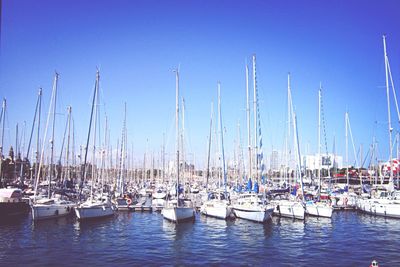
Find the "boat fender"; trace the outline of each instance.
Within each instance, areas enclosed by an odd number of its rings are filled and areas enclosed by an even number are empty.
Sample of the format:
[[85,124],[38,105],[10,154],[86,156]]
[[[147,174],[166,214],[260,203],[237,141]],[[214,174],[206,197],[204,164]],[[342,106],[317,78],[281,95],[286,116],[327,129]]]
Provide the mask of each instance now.
[[127,205],[130,205],[132,202],[133,201],[129,198],[127,199],[126,200]]

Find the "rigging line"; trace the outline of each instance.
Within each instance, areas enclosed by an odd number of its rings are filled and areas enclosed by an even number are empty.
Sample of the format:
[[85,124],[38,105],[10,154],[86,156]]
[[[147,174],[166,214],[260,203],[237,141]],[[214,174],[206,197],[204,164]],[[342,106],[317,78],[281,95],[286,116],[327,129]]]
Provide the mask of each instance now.
[[358,158],[357,156],[354,142],[352,132],[350,123],[349,116],[347,116],[347,122],[349,129],[349,131],[352,143],[353,151],[355,159],[356,165],[358,165]]
[[325,144],[326,155],[328,156],[328,150],[327,141],[326,126],[324,110],[323,100],[322,93],[322,89],[321,92],[321,113],[322,124],[324,136],[324,140]]
[[400,124],[400,114],[397,100],[394,84],[392,75],[391,71],[388,57],[386,55],[387,59],[387,66],[390,78],[391,84],[392,89],[395,103],[396,107],[396,109],[398,117],[398,121]]

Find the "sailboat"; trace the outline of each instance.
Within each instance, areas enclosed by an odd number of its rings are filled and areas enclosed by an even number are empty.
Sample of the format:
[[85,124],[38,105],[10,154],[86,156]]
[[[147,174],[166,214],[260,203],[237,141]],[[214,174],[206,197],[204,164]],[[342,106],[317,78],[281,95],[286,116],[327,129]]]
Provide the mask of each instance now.
[[[298,199],[292,194],[289,199],[277,199],[270,201],[276,205],[274,212],[278,216],[291,218],[295,219],[299,219],[303,220],[305,216],[305,212],[302,200]],[[299,176],[299,178],[295,180],[300,181],[300,188],[302,192],[301,196],[304,196],[300,162],[300,152],[297,131],[297,122],[296,115],[293,109],[293,105],[292,100],[290,82],[290,74],[288,74],[288,121],[288,128],[290,131],[291,122],[293,127],[293,133],[294,145],[296,152],[297,164],[297,168],[296,172]],[[295,187],[294,194],[295,196],[297,194],[297,187]]]
[[194,220],[195,214],[193,204],[190,200],[184,199],[183,195],[179,194],[181,190],[179,182],[180,181],[179,146],[179,86],[179,69],[175,70],[176,84],[176,112],[175,116],[176,140],[176,172],[177,178],[175,196],[171,199],[167,199],[161,212],[164,218],[170,221],[174,222],[178,222],[188,220]]
[[321,136],[321,95],[322,89],[320,85],[319,91],[318,104],[319,102],[318,117],[318,184],[317,201],[308,201],[305,203],[306,213],[312,216],[325,217],[331,218],[333,210],[333,208],[329,202],[324,202],[320,201],[321,185],[321,150],[320,152],[321,146],[320,138]]
[[[96,127],[97,117],[98,109],[97,111],[99,92],[99,81],[100,77],[99,72],[97,69],[95,87],[93,98],[91,114],[86,147],[88,148],[89,146],[90,135],[93,117],[94,117],[94,131],[93,146],[92,177],[90,195],[88,199],[75,208],[75,213],[78,219],[78,220],[82,220],[100,218],[104,217],[113,216],[116,209],[111,201],[110,197],[105,193],[103,193],[103,183],[99,194],[95,195],[93,191],[94,189],[96,173],[95,168],[95,163],[96,155],[95,157],[96,147]],[[83,183],[86,179],[87,173],[87,157],[88,149],[86,149],[84,161]],[[82,187],[81,190],[82,193]]]
[[[219,133],[221,142],[219,148],[220,146],[220,159],[222,164],[221,169],[224,180],[224,191],[220,190],[221,184],[218,190],[209,193],[207,201],[205,201],[201,207],[200,212],[205,215],[222,219],[225,219],[229,217],[231,213],[230,203],[227,192],[227,185],[225,165],[224,148],[222,126],[221,102],[220,93],[220,84],[218,81],[218,95],[219,129]],[[221,174],[219,179],[221,181]]]
[[[54,146],[55,120],[56,110],[57,88],[59,74],[55,72],[52,94],[51,103],[50,103],[44,140],[46,140],[47,131],[47,127],[49,122],[51,113],[51,109],[53,108],[52,113],[53,117],[52,122],[52,135],[50,143],[51,147],[50,166],[50,171],[48,175],[48,180],[47,197],[35,197],[31,206],[32,212],[32,216],[33,220],[37,220],[60,217],[65,216],[71,213],[76,204],[73,202],[60,196],[52,196],[52,186],[53,170],[54,166],[53,162],[54,154]],[[38,174],[36,178],[35,192],[37,192],[38,187],[40,178],[41,171],[40,171],[43,165],[43,159],[45,147],[45,144],[43,144]]]
[[126,172],[125,168],[126,156],[127,134],[126,123],[126,104],[125,102],[124,109],[124,118],[122,131],[121,142],[121,147],[119,167],[119,177],[117,181],[117,188],[116,193],[115,191],[116,196],[115,200],[117,209],[119,211],[128,211],[132,210],[132,198],[125,194],[125,180]]
[[[11,218],[18,215],[22,215],[28,213],[29,209],[29,205],[23,200],[23,193],[21,189],[17,188],[0,188],[0,220],[5,219]],[[0,124],[2,124],[2,128],[1,135],[3,137],[4,135],[5,118],[6,110],[6,99],[4,99],[2,104],[2,108],[0,118]],[[2,181],[3,179],[2,163],[3,156],[2,152],[3,144],[3,138],[1,137],[0,152],[0,183],[2,186],[6,186],[6,183]]]
[[[236,203],[232,206],[235,216],[239,218],[259,222],[264,222],[271,219],[275,206],[267,201],[264,197],[258,194],[258,184],[256,180],[254,187],[255,191],[251,191],[251,185],[248,193],[240,194],[237,199]],[[260,147],[262,143],[260,127],[260,119],[258,103],[258,99],[256,81],[256,58],[253,54],[253,78],[254,100],[254,133],[255,137],[254,139],[255,143],[254,152],[255,177],[259,178],[259,173],[258,173],[260,165],[264,165],[260,161],[261,155],[258,150],[257,139],[257,132],[259,132],[260,142]],[[251,180],[251,170],[253,166],[251,164],[250,129],[249,116],[249,109],[247,108],[248,129],[249,151],[249,184]],[[246,64],[246,83],[247,105],[249,108],[248,73],[248,68]]]
[[388,115],[388,121],[389,143],[389,162],[390,166],[389,175],[389,183],[385,191],[379,192],[378,196],[370,198],[360,198],[357,202],[357,207],[364,212],[370,214],[387,217],[400,218],[400,201],[396,200],[394,188],[393,177],[393,168],[392,145],[392,128],[391,121],[390,102],[389,75],[391,79],[391,83],[395,100],[397,106],[397,101],[390,69],[389,60],[387,55],[386,46],[386,37],[383,35],[384,57],[385,62],[386,84],[387,105]]

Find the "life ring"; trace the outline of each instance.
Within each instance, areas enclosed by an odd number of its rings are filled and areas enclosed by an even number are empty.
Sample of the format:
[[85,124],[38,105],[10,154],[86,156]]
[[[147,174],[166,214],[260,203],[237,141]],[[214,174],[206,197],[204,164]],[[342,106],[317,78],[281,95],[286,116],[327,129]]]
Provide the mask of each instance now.
[[127,205],[130,205],[132,202],[133,201],[129,198],[127,199],[126,200]]

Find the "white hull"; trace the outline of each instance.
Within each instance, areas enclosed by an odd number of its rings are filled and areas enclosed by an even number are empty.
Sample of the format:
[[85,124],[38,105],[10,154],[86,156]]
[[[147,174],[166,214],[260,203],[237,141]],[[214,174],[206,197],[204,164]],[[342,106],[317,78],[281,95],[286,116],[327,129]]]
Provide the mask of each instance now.
[[75,213],[78,219],[81,220],[98,218],[110,216],[114,215],[115,210],[113,206],[111,205],[104,204],[102,205],[90,205],[92,206],[86,205],[82,205],[76,208],[75,209]]
[[278,215],[282,217],[286,217],[290,218],[299,219],[303,220],[305,216],[305,211],[303,206],[300,202],[285,200],[281,200],[279,201],[275,201],[276,207],[275,206],[274,214]]
[[333,208],[325,203],[306,203],[306,212],[308,215],[320,217],[325,217],[330,218],[332,217],[333,209]]
[[234,208],[233,209],[236,217],[243,219],[244,219],[257,222],[264,222],[270,219],[271,219],[273,213],[274,207],[266,207],[262,208],[257,206],[253,208],[247,207],[242,207],[242,205],[236,205],[232,207]]
[[194,212],[193,208],[189,207],[164,207],[161,213],[165,219],[175,222],[177,222],[187,220],[194,219]]
[[76,205],[72,203],[66,204],[52,203],[54,204],[33,204],[31,210],[32,208],[32,216],[33,220],[37,220],[53,218],[61,217],[69,215],[72,211],[75,206]]
[[364,212],[370,214],[374,215],[387,217],[400,218],[400,203],[396,203],[392,201],[383,199],[365,199],[363,200],[359,200],[357,204],[357,207]]
[[228,204],[224,201],[206,201],[202,206],[200,212],[205,215],[221,219],[225,219],[229,217],[231,213],[231,209]]
[[164,199],[166,196],[166,192],[156,192],[152,194],[153,199]]

